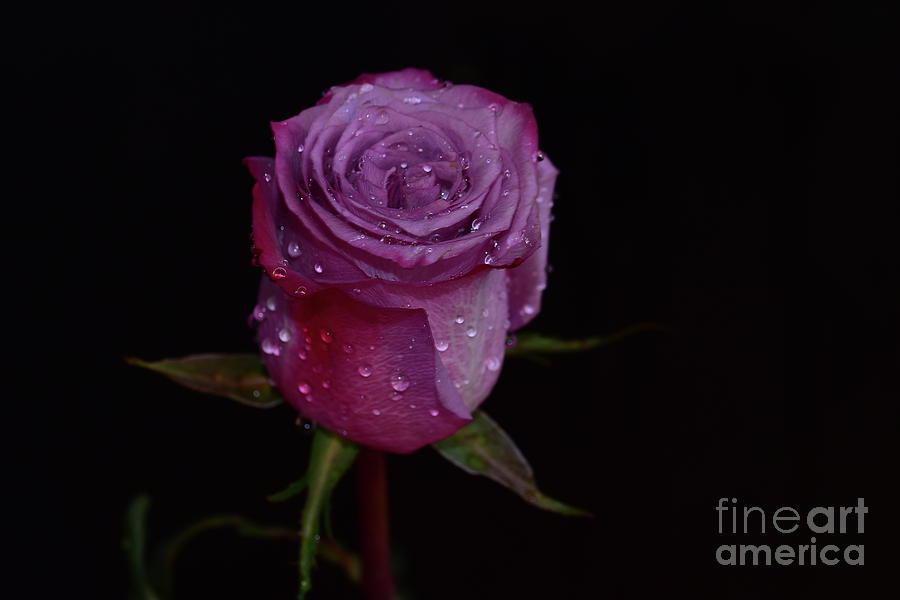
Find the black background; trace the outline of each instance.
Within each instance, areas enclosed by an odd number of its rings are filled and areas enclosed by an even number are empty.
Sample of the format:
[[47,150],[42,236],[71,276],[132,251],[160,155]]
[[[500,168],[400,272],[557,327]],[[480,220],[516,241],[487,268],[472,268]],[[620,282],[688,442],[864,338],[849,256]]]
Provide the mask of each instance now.
[[[869,597],[897,561],[898,299],[896,64],[890,61],[897,22],[889,6],[732,3],[601,6],[594,15],[560,5],[495,7],[486,2],[472,8],[455,3],[295,5],[287,11],[260,3],[238,9],[113,9],[14,14],[3,27],[8,127],[21,136],[9,145],[7,278],[11,361],[9,411],[7,496],[19,501],[6,515],[16,540],[16,560],[35,596],[125,598],[129,584],[119,544],[124,507],[140,491],[152,495],[151,543],[210,513],[238,512],[270,524],[296,524],[298,504],[270,505],[263,498],[303,472],[309,441],[286,406],[264,412],[197,395],[121,362],[127,354],[152,359],[208,351],[254,351],[248,320],[260,274],[249,265],[250,179],[240,158],[274,152],[268,125],[314,104],[323,90],[364,73],[419,66],[453,82],[478,84],[535,107],[543,149],[561,170],[550,249],[552,272],[542,312],[528,329],[571,338],[612,332],[641,321],[665,325],[669,333],[645,333],[596,352],[556,359],[550,368],[509,361],[486,408],[517,441],[546,493],[595,512],[594,520],[569,519],[536,510],[492,482],[463,474],[430,450],[389,458],[392,529],[401,586],[415,598],[786,597]],[[718,543],[807,543],[807,536],[718,536],[714,506],[720,496],[767,508],[850,505],[863,496],[870,510],[863,536],[838,536],[837,544],[865,543],[866,566],[722,567],[714,562]],[[186,548],[177,571],[179,598],[290,598],[295,590],[295,547],[212,532]],[[335,514],[338,536],[357,545],[351,480],[338,487]],[[316,598],[360,598],[335,569],[325,564],[315,573]]]

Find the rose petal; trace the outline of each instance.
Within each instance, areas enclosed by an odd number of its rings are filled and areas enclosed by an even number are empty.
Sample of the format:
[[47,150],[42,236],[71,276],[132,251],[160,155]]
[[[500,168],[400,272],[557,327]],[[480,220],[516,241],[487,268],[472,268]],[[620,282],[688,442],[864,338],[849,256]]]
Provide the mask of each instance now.
[[507,270],[509,282],[509,298],[510,330],[519,329],[532,320],[540,310],[542,293],[546,286],[547,274],[546,270],[547,264],[549,235],[554,186],[558,171],[546,156],[538,165],[539,185],[539,194],[537,200],[541,230],[541,246],[518,267]]
[[[244,162],[256,179],[253,191],[253,240],[258,262],[271,279],[275,280],[289,294],[302,295],[321,289],[331,281],[344,282],[354,282],[367,279],[367,276],[347,261],[346,257],[327,244],[327,240],[312,235],[307,227],[296,218],[294,211],[288,210],[292,202],[283,200],[278,185],[278,179],[272,159],[263,157],[248,157]],[[291,248],[295,243],[300,253],[292,257]]]
[[380,73],[366,73],[362,74],[351,82],[351,84],[362,84],[367,83],[395,89],[404,88],[412,88],[422,90],[428,90],[441,88],[443,84],[429,71],[410,67],[399,71]]
[[489,269],[483,267],[462,278],[428,286],[416,286],[370,282],[354,289],[353,297],[373,306],[399,306],[425,309],[432,337],[454,385],[458,390],[466,407],[471,410],[478,406],[488,395],[495,383],[502,365],[509,322],[507,313],[508,299],[506,271],[502,269]]
[[269,307],[259,327],[259,337],[267,370],[286,399],[303,416],[364,445],[396,453],[407,453],[451,435],[471,419],[436,350],[424,310],[374,307],[354,300],[337,290],[330,289],[302,298],[291,298],[271,282],[264,280],[260,290],[260,305]]

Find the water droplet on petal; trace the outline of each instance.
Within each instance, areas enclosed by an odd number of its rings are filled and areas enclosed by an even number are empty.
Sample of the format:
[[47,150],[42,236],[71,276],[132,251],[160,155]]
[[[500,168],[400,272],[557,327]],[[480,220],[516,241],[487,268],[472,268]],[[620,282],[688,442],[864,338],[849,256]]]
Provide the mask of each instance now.
[[278,336],[279,340],[285,343],[289,342],[291,338],[291,332],[286,328],[278,331]]
[[295,242],[291,242],[287,248],[288,255],[293,258],[298,257],[301,253],[301,248],[299,243]]
[[461,315],[457,315],[455,319],[454,318],[455,323],[460,324],[464,323],[465,320],[463,316]]
[[271,181],[272,177],[271,176],[268,172],[265,172],[264,175],[264,179],[267,183]]
[[273,269],[270,276],[274,279],[282,279],[286,277],[287,273],[286,269],[280,266]]
[[485,362],[486,368],[490,371],[497,371],[500,367],[500,360],[495,357],[489,357]]
[[327,328],[320,329],[320,337],[322,341],[326,343],[330,343],[333,341],[334,335],[331,330]]
[[323,271],[323,266],[319,263],[315,263],[314,268],[315,272],[318,273],[322,273]]
[[306,287],[301,285],[296,289],[294,290],[293,295],[298,296],[302,296],[307,294],[308,290]]
[[304,382],[300,382],[298,386],[298,390],[303,394],[309,394],[311,390],[311,386],[308,382],[302,381]]
[[253,312],[253,317],[256,321],[260,322],[264,320],[265,316],[265,309],[259,305],[255,305]]
[[344,344],[342,348],[345,353],[349,354],[353,352],[353,348],[352,345],[348,344]]
[[358,367],[358,373],[363,377],[369,377],[372,373],[372,369],[370,365],[365,364]]
[[307,358],[307,354],[305,350],[300,350],[298,353],[298,358],[301,360],[306,360]]
[[470,338],[474,338],[477,334],[477,330],[473,327],[471,326],[466,329],[466,336]]
[[435,346],[438,351],[443,352],[447,350],[449,346],[448,342],[444,340],[440,340],[442,341],[437,341],[435,342]]
[[280,354],[280,350],[276,343],[272,340],[268,338],[261,341],[261,348],[262,352],[268,355],[272,355],[277,356]]
[[532,305],[528,304],[527,304],[522,307],[522,312],[526,315],[530,315],[534,314],[535,310],[535,309]]
[[394,390],[398,392],[402,392],[409,388],[410,384],[409,380],[405,374],[397,370],[391,377],[391,385]]
[[376,416],[377,416],[381,415],[381,411],[377,408],[372,410],[372,414]]
[[429,412],[430,415],[434,417],[436,417],[439,415],[439,411],[436,409],[431,409]]
[[375,87],[370,83],[365,83],[361,85],[359,89],[359,93],[367,93],[371,91]]
[[423,165],[423,167],[422,168],[425,173],[429,173],[434,169],[429,165]]
[[297,148],[297,152],[301,154],[304,150],[304,146],[303,144],[299,144]]
[[321,385],[323,389],[329,389],[330,387],[330,381],[326,379],[321,382]]

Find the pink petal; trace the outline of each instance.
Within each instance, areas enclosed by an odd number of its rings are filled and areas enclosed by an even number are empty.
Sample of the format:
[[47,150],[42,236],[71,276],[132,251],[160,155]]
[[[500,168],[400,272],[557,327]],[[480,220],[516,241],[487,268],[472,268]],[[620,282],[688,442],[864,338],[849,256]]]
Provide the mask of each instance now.
[[547,276],[546,272],[548,252],[551,211],[553,203],[553,192],[558,171],[547,157],[538,164],[538,197],[537,202],[541,231],[541,246],[519,266],[507,271],[509,280],[509,298],[510,330],[514,331],[522,327],[532,320],[540,310],[542,292],[546,284]]
[[330,289],[300,298],[290,297],[272,282],[264,280],[260,290],[260,305],[268,308],[258,330],[267,370],[281,392],[302,416],[361,444],[396,453],[407,453],[451,435],[471,419],[435,347],[425,310],[371,306],[352,299],[338,290]]
[[419,286],[386,283],[374,281],[356,288],[357,292],[352,292],[353,297],[373,306],[403,306],[426,311],[432,339],[454,386],[458,390],[466,407],[471,411],[487,398],[499,375],[503,360],[509,322],[507,310],[508,303],[506,270],[483,267],[462,278],[433,285]]
[[394,89],[411,88],[422,90],[439,89],[443,83],[427,70],[409,67],[399,71],[379,73],[363,73],[349,84],[358,84],[369,83]]

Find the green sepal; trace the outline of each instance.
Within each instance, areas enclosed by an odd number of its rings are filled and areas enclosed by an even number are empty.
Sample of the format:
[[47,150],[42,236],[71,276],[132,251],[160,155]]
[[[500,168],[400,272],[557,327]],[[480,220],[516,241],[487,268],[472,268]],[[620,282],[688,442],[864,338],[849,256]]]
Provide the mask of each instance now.
[[528,502],[542,509],[570,516],[593,516],[588,511],[568,505],[547,496],[538,489],[531,467],[510,437],[491,419],[483,411],[476,411],[473,415],[473,421],[449,437],[432,445],[436,450],[451,462],[468,473],[488,477],[513,491]]
[[178,384],[200,392],[225,397],[243,404],[259,408],[270,408],[284,402],[283,397],[271,384],[258,354],[199,354],[172,359],[166,359],[152,362],[133,357],[125,358],[127,363],[154,371],[167,377]]
[[506,357],[532,357],[536,355],[543,355],[562,354],[587,351],[599,348],[620,341],[629,336],[639,333],[653,331],[665,331],[665,328],[653,323],[637,323],[610,335],[599,335],[581,339],[562,339],[531,332],[522,333],[517,335],[515,345],[506,350]]
[[314,434],[309,465],[306,475],[308,490],[302,514],[299,561],[300,589],[299,598],[303,599],[311,588],[311,571],[319,540],[319,529],[323,510],[328,502],[335,486],[352,464],[360,448],[356,444],[319,426]]

